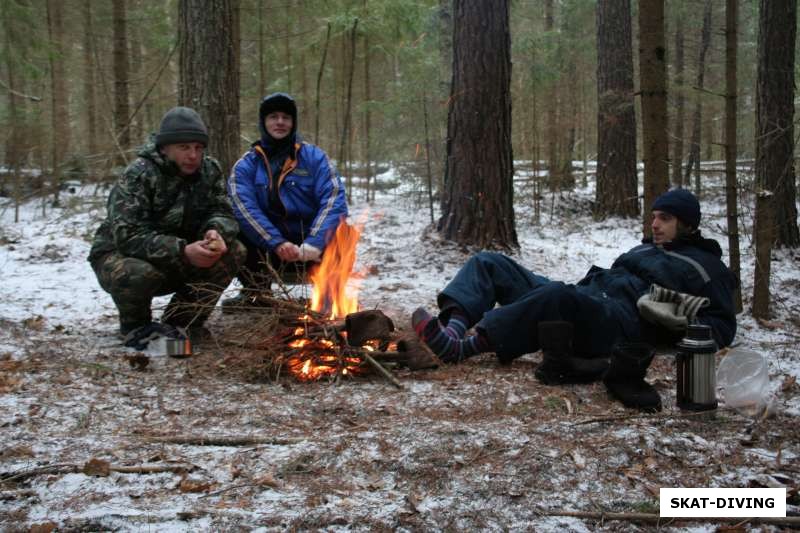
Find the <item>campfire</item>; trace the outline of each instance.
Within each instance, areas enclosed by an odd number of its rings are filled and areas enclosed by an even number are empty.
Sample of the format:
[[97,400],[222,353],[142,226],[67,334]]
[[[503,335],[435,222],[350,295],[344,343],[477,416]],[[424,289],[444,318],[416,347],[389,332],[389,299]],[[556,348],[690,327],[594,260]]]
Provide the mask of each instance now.
[[358,311],[358,282],[353,276],[357,245],[362,229],[342,222],[327,247],[321,263],[309,273],[313,288],[309,308],[284,321],[282,330],[274,340],[278,346],[285,346],[286,351],[281,358],[284,368],[299,381],[312,381],[327,377],[336,378],[377,371],[399,387],[399,383],[385,368],[400,365],[416,368],[436,367],[437,359],[416,337],[397,333],[392,320],[378,310]]

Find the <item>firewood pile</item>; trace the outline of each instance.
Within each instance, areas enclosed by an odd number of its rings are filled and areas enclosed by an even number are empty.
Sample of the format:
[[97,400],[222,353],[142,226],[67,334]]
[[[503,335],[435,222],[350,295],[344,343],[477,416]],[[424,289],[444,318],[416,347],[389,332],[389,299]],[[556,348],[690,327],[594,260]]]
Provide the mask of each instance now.
[[403,387],[390,371],[396,368],[420,369],[437,368],[440,360],[412,333],[403,333],[396,330],[391,319],[379,310],[367,310],[348,314],[343,320],[332,320],[320,313],[311,311],[303,301],[285,298],[270,298],[268,307],[251,308],[225,324],[224,340],[218,340],[219,345],[225,348],[223,357],[214,366],[233,372],[251,381],[278,381],[287,376],[299,381],[338,380],[360,375],[380,375],[398,387]]

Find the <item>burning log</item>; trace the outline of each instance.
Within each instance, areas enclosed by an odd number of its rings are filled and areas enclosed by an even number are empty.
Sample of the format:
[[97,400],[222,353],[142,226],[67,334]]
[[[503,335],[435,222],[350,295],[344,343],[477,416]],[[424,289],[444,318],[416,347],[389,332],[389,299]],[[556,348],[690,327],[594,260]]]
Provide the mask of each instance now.
[[347,314],[345,320],[345,329],[347,333],[348,344],[352,346],[360,346],[365,345],[368,341],[377,339],[381,340],[388,339],[390,335],[395,329],[392,320],[379,310],[370,310]]
[[405,335],[397,341],[397,346],[400,353],[405,354],[405,364],[412,370],[436,368],[442,363],[439,359],[430,349],[427,345],[414,335]]

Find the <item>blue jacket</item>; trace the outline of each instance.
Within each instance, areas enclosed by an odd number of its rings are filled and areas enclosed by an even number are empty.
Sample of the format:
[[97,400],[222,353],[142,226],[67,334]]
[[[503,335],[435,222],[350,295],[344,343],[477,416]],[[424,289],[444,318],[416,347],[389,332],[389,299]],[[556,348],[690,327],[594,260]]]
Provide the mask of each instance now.
[[[228,191],[235,216],[246,239],[260,249],[271,251],[284,242],[288,241],[298,244],[306,243],[323,250],[332,237],[338,225],[348,214],[343,184],[324,151],[316,146],[305,142],[299,142],[294,145],[294,157],[288,157],[277,177],[270,169],[269,158],[258,142],[236,162],[228,182]],[[270,202],[270,189],[277,186],[279,202]]]
[[699,323],[710,326],[717,344],[721,347],[730,345],[736,332],[736,321],[733,297],[736,286],[736,280],[732,273],[722,262],[718,244],[714,241],[698,237],[693,239],[670,242],[660,248],[649,242],[645,242],[618,257],[610,269],[592,268],[587,275],[577,284],[579,292],[596,297],[613,299],[620,308],[619,312],[630,317],[624,326],[628,338],[636,338],[639,328],[638,311],[636,305],[638,298],[647,292],[651,284],[657,284],[668,289],[709,298],[710,305],[700,310],[696,318]]

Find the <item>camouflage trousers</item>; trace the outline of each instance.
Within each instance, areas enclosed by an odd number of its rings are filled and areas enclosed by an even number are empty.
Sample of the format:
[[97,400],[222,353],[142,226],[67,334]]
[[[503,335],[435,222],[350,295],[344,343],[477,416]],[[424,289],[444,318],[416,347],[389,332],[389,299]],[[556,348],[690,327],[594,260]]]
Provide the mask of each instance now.
[[111,252],[96,259],[91,265],[102,288],[110,294],[119,312],[120,330],[124,333],[152,321],[151,303],[154,296],[174,294],[162,316],[162,321],[180,327],[201,326],[209,316],[221,294],[227,287],[245,260],[246,250],[242,243],[234,241],[219,261],[209,268],[200,268],[187,265],[179,271],[169,271],[157,268],[152,264],[143,260],[124,256],[116,252]]

